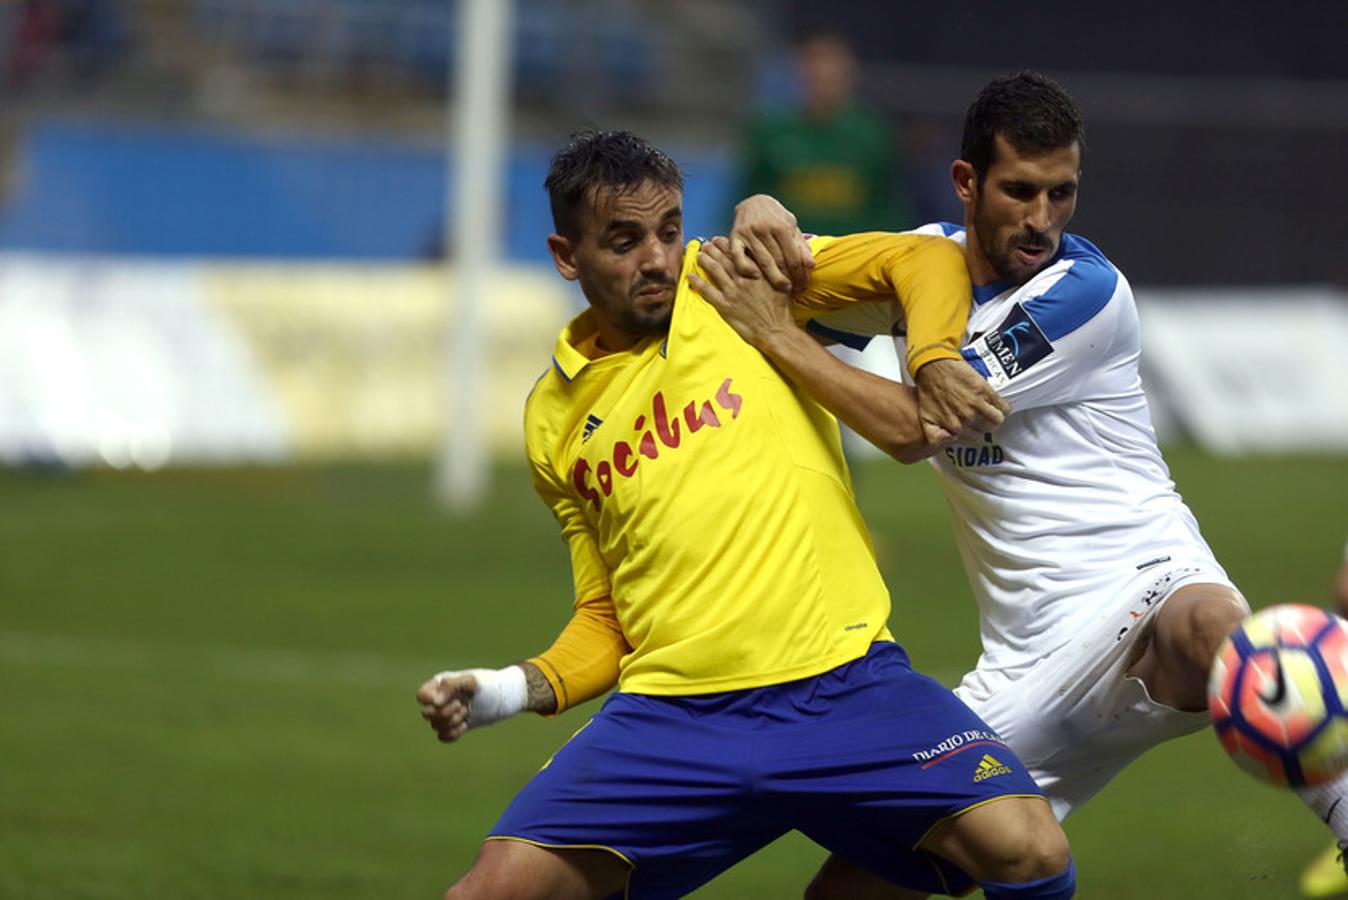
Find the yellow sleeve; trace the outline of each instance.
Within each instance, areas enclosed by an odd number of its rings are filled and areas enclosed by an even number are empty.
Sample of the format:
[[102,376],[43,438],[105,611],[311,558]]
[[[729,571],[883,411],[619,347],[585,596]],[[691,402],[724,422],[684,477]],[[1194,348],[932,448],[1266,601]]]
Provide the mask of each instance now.
[[604,693],[617,683],[620,661],[630,650],[617,619],[615,607],[609,595],[578,603],[573,617],[549,649],[528,661],[536,664],[553,689],[557,700],[557,713]]
[[836,310],[857,302],[898,299],[906,321],[909,371],[915,374],[922,365],[938,359],[960,359],[959,349],[971,304],[972,289],[963,253],[958,244],[941,236],[871,232],[835,238],[817,237],[809,241],[817,263],[810,276],[809,287],[795,298],[798,308],[806,318],[812,312]]
[[535,489],[556,518],[561,528],[562,536],[570,551],[576,606],[592,598],[610,595],[610,579],[608,569],[599,550],[597,535],[583,512],[577,499],[569,492],[562,488],[551,468],[535,459],[530,455],[531,473]]
[[536,490],[557,519],[570,552],[575,593],[573,616],[551,647],[542,654],[529,660],[537,665],[553,688],[557,701],[557,713],[601,694],[615,685],[618,679],[620,659],[630,651],[621,629],[611,597],[609,572],[600,553],[596,534],[575,497],[559,483],[552,468],[530,455],[531,473]]

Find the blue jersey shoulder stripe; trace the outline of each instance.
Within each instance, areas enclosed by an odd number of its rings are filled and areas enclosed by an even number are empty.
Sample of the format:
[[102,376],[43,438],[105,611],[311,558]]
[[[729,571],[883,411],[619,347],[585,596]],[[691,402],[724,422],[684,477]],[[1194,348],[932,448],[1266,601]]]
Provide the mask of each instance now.
[[942,230],[944,237],[950,237],[964,231],[965,226],[943,221],[937,223]]
[[1074,235],[1063,234],[1059,259],[1071,261],[1072,265],[1054,285],[1042,294],[1024,303],[1024,308],[1050,341],[1055,341],[1079,328],[1102,310],[1113,295],[1118,282],[1118,272],[1092,243]]
[[973,290],[973,297],[976,304],[981,305],[991,300],[1015,286],[1011,281],[1000,281],[985,285],[974,285]]
[[854,334],[825,326],[812,319],[807,321],[805,328],[808,332],[859,351],[865,350],[871,340],[871,336],[863,336]]

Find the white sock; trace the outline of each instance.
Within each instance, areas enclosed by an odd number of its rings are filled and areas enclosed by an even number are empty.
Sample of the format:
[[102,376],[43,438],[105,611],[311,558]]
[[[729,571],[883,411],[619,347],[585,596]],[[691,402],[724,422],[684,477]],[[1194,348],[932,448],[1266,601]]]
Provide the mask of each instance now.
[[1297,793],[1316,815],[1329,826],[1341,843],[1348,843],[1348,772],[1332,781],[1315,787],[1298,788]]

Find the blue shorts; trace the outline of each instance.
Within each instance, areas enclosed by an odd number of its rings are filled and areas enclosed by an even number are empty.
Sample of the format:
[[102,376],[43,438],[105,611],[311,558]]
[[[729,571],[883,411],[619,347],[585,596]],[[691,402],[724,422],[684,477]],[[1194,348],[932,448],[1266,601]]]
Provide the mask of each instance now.
[[913,671],[902,647],[886,642],[873,644],[867,655],[821,675],[789,683],[718,694],[671,697],[615,693],[513,800],[487,839],[516,839],[551,848],[600,848],[614,852],[630,864],[629,898],[680,897],[795,828],[822,846],[898,884],[931,893],[960,893],[974,883],[963,871],[915,847],[942,820],[989,801],[1010,796],[1043,796],[1018,759],[981,719],[938,682]]

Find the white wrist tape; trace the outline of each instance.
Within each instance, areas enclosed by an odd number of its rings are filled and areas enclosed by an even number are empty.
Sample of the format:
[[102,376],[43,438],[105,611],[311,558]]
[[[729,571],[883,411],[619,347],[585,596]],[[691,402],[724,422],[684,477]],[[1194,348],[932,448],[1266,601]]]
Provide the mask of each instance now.
[[495,670],[478,668],[438,673],[435,677],[437,681],[443,678],[472,675],[478,686],[470,702],[467,722],[470,728],[488,725],[510,717],[526,708],[528,692],[525,674],[520,666],[510,666],[503,669]]

